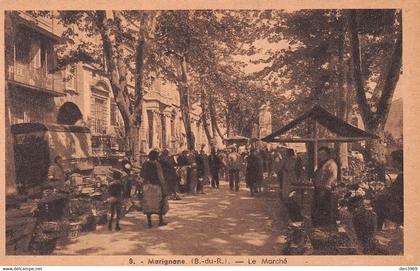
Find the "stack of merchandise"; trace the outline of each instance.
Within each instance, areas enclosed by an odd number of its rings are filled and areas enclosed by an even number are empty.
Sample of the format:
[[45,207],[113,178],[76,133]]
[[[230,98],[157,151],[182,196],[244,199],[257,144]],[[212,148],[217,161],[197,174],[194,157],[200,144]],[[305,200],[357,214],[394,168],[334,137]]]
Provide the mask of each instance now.
[[95,216],[94,218],[92,200],[89,198],[74,198],[70,200],[69,207],[69,217],[70,223],[75,223],[80,225],[80,231],[91,231],[96,229]]
[[28,201],[20,204],[14,208],[6,209],[6,255],[17,255],[28,254],[30,249],[30,245],[37,221],[37,218],[34,216],[37,208],[37,202],[33,200]]
[[334,226],[322,228],[315,228],[310,232],[309,237],[314,250],[314,255],[353,255],[357,254],[357,249],[350,239],[343,227],[332,225]]
[[39,223],[36,229],[32,245],[33,252],[37,254],[46,255],[51,254],[55,248],[58,240],[60,239],[67,238],[70,226],[67,220],[61,221],[51,221],[43,222]]
[[308,255],[312,254],[313,250],[311,243],[307,236],[306,229],[306,222],[294,222],[290,221],[287,229],[288,231],[286,241],[287,239],[283,252],[286,255]]

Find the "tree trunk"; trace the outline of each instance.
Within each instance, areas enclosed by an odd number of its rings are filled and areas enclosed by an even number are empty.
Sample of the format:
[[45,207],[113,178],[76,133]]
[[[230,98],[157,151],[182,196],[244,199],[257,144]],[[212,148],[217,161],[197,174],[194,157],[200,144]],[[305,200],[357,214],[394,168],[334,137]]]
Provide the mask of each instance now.
[[228,109],[226,109],[226,117],[225,115],[226,121],[226,127],[227,137],[229,138],[231,135],[231,130],[230,115],[230,110]]
[[136,133],[132,135],[133,145],[133,151],[132,160],[134,165],[140,166],[140,159],[141,161],[140,152],[141,147],[140,144],[140,130],[142,119],[143,93],[144,62],[145,48],[146,42],[145,38],[146,24],[147,15],[143,14],[141,17],[141,22],[138,35],[138,40],[136,48],[135,64],[136,68],[135,73],[135,93],[133,109],[134,126],[132,130]]
[[190,107],[189,100],[188,80],[187,73],[187,63],[184,55],[181,59],[181,79],[179,84],[180,102],[180,107],[186,134],[188,150],[195,150],[195,140],[194,135],[191,129]]
[[372,162],[373,169],[377,176],[378,180],[385,180],[385,166],[386,160],[385,156],[384,135],[384,129],[372,127],[372,128],[368,127],[367,130],[372,133],[378,136],[380,139],[372,140],[368,140],[366,143],[366,149],[367,159]]
[[[124,123],[126,139],[126,146],[130,148],[129,153],[129,158],[133,159],[133,144],[135,139],[133,137],[133,128],[135,124],[132,118],[132,113],[130,109],[130,99],[128,95],[127,82],[127,70],[123,60],[119,54],[114,51],[114,47],[121,48],[122,44],[117,44],[115,35],[117,35],[115,29],[111,30],[108,24],[108,19],[105,11],[96,11],[96,25],[100,34],[103,45],[103,52],[105,60],[106,72],[116,104],[121,114]],[[115,28],[120,27],[116,12],[113,12],[114,16]]]
[[356,19],[356,10],[349,10],[347,13],[347,18],[349,27],[350,37],[350,43],[352,63],[353,76],[354,84],[356,92],[356,98],[359,110],[361,114],[365,126],[369,126],[372,125],[372,112],[370,108],[366,97],[366,93],[364,88],[364,84],[362,76],[361,61],[361,55],[359,37],[357,20]]
[[209,106],[210,116],[213,132],[213,137],[216,138],[216,134],[218,134],[223,141],[224,137],[219,128],[217,122],[217,118],[215,106],[213,97],[210,93],[209,102]]
[[127,155],[130,160],[133,164],[134,165],[139,166],[140,160],[140,142],[139,138],[140,128],[135,125],[134,121],[131,121],[131,124],[127,125],[126,132],[126,139],[125,137],[126,142],[126,146],[128,146],[129,150],[128,149]]
[[[338,72],[338,90],[339,90],[337,102],[338,106],[337,107],[337,115],[341,120],[347,121],[348,111],[347,113],[348,106],[346,105],[350,102],[347,100],[348,96],[348,89],[345,85],[345,76],[346,74],[344,60],[344,46],[345,42],[344,29],[344,24],[342,24],[342,30],[339,35],[338,54],[338,66],[337,64]],[[336,152],[338,156],[338,160],[340,175],[341,175],[343,169],[348,169],[348,143],[336,143],[335,146]]]
[[[213,141],[213,138],[210,132],[208,125],[207,116],[207,112],[205,102],[205,92],[203,88],[201,91],[200,103],[202,112],[201,113],[201,118],[204,130],[209,144],[209,146],[211,146]],[[214,137],[214,132],[213,135]]]

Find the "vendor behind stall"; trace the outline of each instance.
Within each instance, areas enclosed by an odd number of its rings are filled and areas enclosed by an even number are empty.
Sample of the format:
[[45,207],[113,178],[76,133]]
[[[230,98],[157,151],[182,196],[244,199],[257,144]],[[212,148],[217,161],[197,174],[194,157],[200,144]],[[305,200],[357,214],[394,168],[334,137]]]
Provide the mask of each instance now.
[[62,157],[58,155],[54,159],[54,163],[51,164],[48,169],[48,177],[49,185],[50,185],[56,189],[63,189],[65,186],[66,178],[66,174],[63,167],[63,161]]

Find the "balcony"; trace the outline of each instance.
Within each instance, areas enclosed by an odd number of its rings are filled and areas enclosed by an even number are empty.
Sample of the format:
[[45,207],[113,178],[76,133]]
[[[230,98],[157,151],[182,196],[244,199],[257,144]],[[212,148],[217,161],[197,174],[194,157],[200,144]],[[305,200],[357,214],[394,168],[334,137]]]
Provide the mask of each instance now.
[[53,96],[64,96],[64,84],[62,74],[61,72],[52,73],[48,73],[44,67],[34,67],[30,64],[15,62],[15,65],[8,65],[7,78],[9,82],[20,86],[49,94]]

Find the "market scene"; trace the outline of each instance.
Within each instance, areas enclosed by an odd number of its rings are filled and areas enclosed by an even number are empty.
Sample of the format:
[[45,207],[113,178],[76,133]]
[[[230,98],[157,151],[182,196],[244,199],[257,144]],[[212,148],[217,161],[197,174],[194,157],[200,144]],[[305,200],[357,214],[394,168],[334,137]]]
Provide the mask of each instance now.
[[403,157],[402,48],[402,10],[169,10],[5,11],[5,126],[6,255],[403,255],[404,216]]

